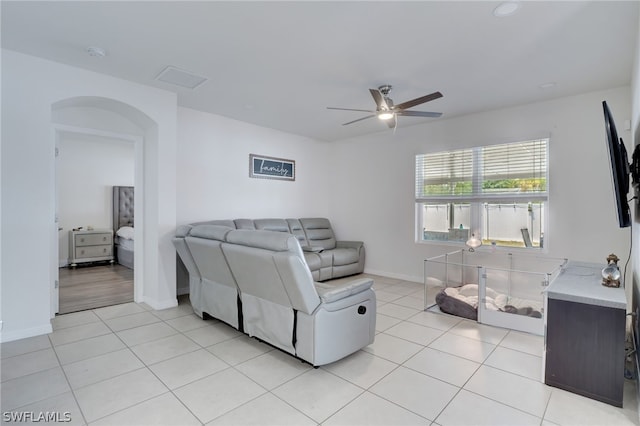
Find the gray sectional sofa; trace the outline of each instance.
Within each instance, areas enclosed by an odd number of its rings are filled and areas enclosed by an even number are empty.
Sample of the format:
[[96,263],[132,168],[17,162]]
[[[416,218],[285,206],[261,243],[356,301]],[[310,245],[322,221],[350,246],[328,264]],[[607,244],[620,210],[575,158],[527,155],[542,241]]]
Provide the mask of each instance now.
[[[174,242],[177,252],[189,273],[191,303],[195,312],[202,318],[205,312],[252,336],[258,338],[315,366],[334,362],[372,343],[375,335],[376,301],[372,279],[356,278],[335,284],[315,282],[306,259],[309,252],[303,252],[300,241],[340,249],[332,233],[327,232],[324,221],[314,220],[306,223],[312,231],[303,238],[290,232],[232,228],[229,223],[185,225],[178,228]],[[356,271],[348,268],[338,268],[338,271]],[[258,220],[259,226],[267,224]],[[348,265],[332,265],[333,268]],[[241,226],[250,224],[238,222]]]
[[327,218],[304,218],[298,219],[266,218],[264,219],[250,219],[216,220],[196,223],[192,225],[204,224],[225,226],[232,229],[255,230],[264,230],[282,232],[293,234],[297,238],[302,249],[307,264],[315,281],[323,281],[361,273],[364,271],[365,255],[365,250],[363,242],[357,241],[337,241],[330,222]]

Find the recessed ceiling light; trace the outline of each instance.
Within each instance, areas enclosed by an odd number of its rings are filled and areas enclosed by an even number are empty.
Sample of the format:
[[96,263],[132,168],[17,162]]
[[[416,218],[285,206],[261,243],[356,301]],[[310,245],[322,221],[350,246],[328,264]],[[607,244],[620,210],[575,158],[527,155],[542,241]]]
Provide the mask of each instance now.
[[87,47],[86,51],[89,55],[89,56],[102,58],[101,57],[106,57],[106,52],[103,48],[95,46],[89,46],[91,47]]
[[553,82],[549,82],[541,84],[538,87],[542,89],[549,89],[555,87],[557,83]]
[[520,8],[520,3],[515,1],[508,1],[500,4],[493,10],[493,15],[497,17],[504,17],[512,15]]

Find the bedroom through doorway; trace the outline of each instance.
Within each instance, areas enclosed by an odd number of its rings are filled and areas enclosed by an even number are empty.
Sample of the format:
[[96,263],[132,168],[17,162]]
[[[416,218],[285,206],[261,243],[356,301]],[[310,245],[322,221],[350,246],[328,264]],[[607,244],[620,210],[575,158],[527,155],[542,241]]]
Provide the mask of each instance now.
[[[133,189],[135,173],[135,144],[129,140],[80,132],[65,132],[57,132],[56,155],[56,205],[58,225],[58,314],[63,314],[134,301],[133,236]],[[114,198],[114,187],[131,189],[130,223],[126,223],[128,229],[120,230]],[[123,255],[124,261],[119,261],[117,248],[120,243],[129,243],[130,250]]]

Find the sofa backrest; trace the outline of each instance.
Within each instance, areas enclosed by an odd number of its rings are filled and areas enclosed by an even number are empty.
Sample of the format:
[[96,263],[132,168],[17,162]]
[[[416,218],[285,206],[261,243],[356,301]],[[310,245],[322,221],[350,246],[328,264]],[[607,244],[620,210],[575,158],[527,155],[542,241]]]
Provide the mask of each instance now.
[[185,240],[196,265],[201,274],[202,278],[233,289],[237,289],[236,282],[224,257],[221,246],[224,241],[227,234],[233,230],[225,226],[213,225],[199,225],[192,228]]
[[299,219],[289,218],[285,220],[287,221],[289,228],[289,232],[295,236],[298,240],[301,246],[308,246],[309,244],[305,233],[301,223]]
[[236,230],[228,233],[226,237],[227,244],[223,244],[223,251],[235,276],[242,293],[248,294],[310,314],[320,303],[320,299],[315,289],[314,282],[297,239],[288,233],[258,230],[254,231]]
[[309,246],[319,246],[326,250],[336,248],[336,239],[329,220],[325,218],[301,218],[299,220],[304,230]]
[[279,232],[284,232],[289,233],[290,231],[288,223],[285,219],[277,218],[264,218],[260,219],[254,219],[253,222],[256,230],[263,230]]

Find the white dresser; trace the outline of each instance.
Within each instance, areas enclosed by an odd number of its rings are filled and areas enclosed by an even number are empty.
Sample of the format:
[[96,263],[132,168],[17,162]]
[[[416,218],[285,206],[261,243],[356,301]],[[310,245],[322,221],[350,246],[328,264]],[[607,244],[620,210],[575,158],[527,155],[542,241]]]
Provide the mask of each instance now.
[[75,267],[78,263],[82,263],[100,261],[110,261],[112,264],[114,260],[113,249],[113,231],[108,229],[96,229],[92,230],[69,231],[69,263],[70,267]]

